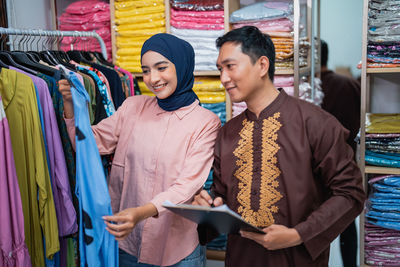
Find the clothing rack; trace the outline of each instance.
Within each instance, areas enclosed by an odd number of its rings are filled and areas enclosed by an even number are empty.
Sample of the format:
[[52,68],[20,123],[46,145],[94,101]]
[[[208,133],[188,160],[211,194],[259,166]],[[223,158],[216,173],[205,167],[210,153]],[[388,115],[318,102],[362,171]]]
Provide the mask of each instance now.
[[37,29],[24,29],[4,28],[0,27],[0,34],[15,35],[37,36],[52,37],[67,37],[65,36],[74,37],[91,37],[97,39],[100,45],[102,54],[105,60],[106,58],[107,61],[107,55],[105,43],[98,33],[95,32],[71,31],[45,30]]

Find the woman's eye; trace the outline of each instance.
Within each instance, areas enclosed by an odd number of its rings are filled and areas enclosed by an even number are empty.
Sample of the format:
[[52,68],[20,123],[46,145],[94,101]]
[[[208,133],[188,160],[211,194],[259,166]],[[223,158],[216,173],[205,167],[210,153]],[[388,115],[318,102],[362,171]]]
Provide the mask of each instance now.
[[149,70],[145,69],[143,69],[142,72],[144,74],[148,74],[149,72]]
[[159,71],[163,71],[168,67],[165,66],[163,67],[159,67],[158,69]]

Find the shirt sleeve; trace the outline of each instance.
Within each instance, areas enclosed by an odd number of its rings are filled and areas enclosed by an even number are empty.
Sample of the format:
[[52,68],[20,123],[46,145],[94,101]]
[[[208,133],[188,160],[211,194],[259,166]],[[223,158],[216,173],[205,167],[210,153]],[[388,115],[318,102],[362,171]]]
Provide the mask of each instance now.
[[330,244],[362,211],[365,198],[362,182],[362,177],[359,169],[353,159],[353,152],[350,146],[346,142],[348,131],[347,132],[333,116],[322,120],[317,120],[313,118],[306,123],[311,148],[313,152],[313,172],[316,179],[320,179],[324,185],[328,190],[326,200],[315,210],[309,215],[307,219],[294,227],[297,230],[303,241],[305,246],[314,261],[323,252],[328,248]]
[[[111,116],[101,121],[96,125],[92,126],[92,129],[100,155],[105,155],[110,154],[114,152],[116,148],[121,130],[124,124],[124,116],[128,105],[126,100],[123,105]],[[69,137],[72,145],[75,151],[75,122],[74,118],[68,119],[64,117],[65,122],[67,127]]]
[[185,203],[191,200],[195,194],[199,191],[205,182],[210,171],[213,159],[213,153],[215,141],[220,125],[219,119],[215,116],[215,119],[210,122],[209,123],[194,141],[187,154],[184,166],[179,178],[175,180],[174,184],[165,191],[155,196],[150,202],[156,206],[159,215],[161,213],[166,209],[161,205],[166,199],[176,204]]

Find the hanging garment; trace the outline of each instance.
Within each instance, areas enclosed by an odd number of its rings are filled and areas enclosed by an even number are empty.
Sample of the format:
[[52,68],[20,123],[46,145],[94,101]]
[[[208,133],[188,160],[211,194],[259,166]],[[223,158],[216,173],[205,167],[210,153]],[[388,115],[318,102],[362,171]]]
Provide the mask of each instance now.
[[24,222],[20,192],[17,177],[12,149],[8,122],[5,113],[1,96],[0,97],[0,214],[2,226],[0,228],[0,266],[9,267],[19,266],[24,267],[31,267],[31,262],[28,250],[25,243]]
[[48,162],[50,166],[50,177],[52,185],[54,201],[58,223],[59,236],[66,236],[77,232],[76,213],[72,203],[72,199],[70,186],[68,178],[68,174],[59,131],[57,124],[56,117],[52,101],[47,84],[43,79],[29,74],[21,70],[10,67],[10,69],[13,69],[30,77],[34,83],[37,89],[37,98],[39,99],[43,115],[44,134],[47,145],[48,157]]
[[27,76],[12,70],[6,69],[2,69],[0,76],[0,94],[2,95],[5,112],[7,116],[10,128],[11,141],[14,154],[14,158],[18,159],[15,163],[20,190],[24,217],[24,225],[26,242],[31,258],[33,266],[44,266],[44,255],[42,239],[42,232],[45,239],[46,245],[46,257],[50,258],[60,249],[58,237],[58,227],[53,197],[47,163],[42,133],[39,118],[35,90],[32,80]]
[[71,91],[73,100],[76,132],[75,140],[76,142],[76,194],[79,199],[79,208],[80,212],[79,221],[79,230],[80,260],[81,266],[108,266],[106,267],[118,266],[118,244],[113,235],[106,231],[106,226],[101,216],[112,214],[111,207],[111,202],[99,154],[89,121],[87,105],[90,100],[89,96],[73,72],[69,72],[69,78],[72,83]]

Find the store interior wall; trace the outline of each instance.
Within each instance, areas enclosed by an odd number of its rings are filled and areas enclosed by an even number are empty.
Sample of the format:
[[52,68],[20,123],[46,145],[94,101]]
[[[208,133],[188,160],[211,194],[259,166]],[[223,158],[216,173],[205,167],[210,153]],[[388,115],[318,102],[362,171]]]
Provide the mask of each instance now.
[[[333,1],[325,0],[321,0],[321,36],[329,45],[330,55],[328,67],[334,70],[339,67],[348,67],[354,77],[358,77],[361,72],[355,67],[361,59],[362,21],[363,0],[352,1],[340,0]],[[7,0],[8,21],[9,27],[27,29],[44,29],[51,30],[56,28],[52,12],[51,0]],[[384,85],[387,87],[384,93],[380,92],[380,97],[376,90],[373,90],[371,96],[375,100],[371,103],[373,112],[399,112],[400,102],[400,89],[398,83],[395,82],[394,75],[375,78],[373,87]],[[336,239],[332,246],[331,251],[330,266],[342,267],[338,243]],[[222,262],[214,261],[207,261],[207,267],[212,267],[223,266]],[[246,5],[256,1],[250,0],[242,0]],[[387,97],[389,93],[391,97]]]

